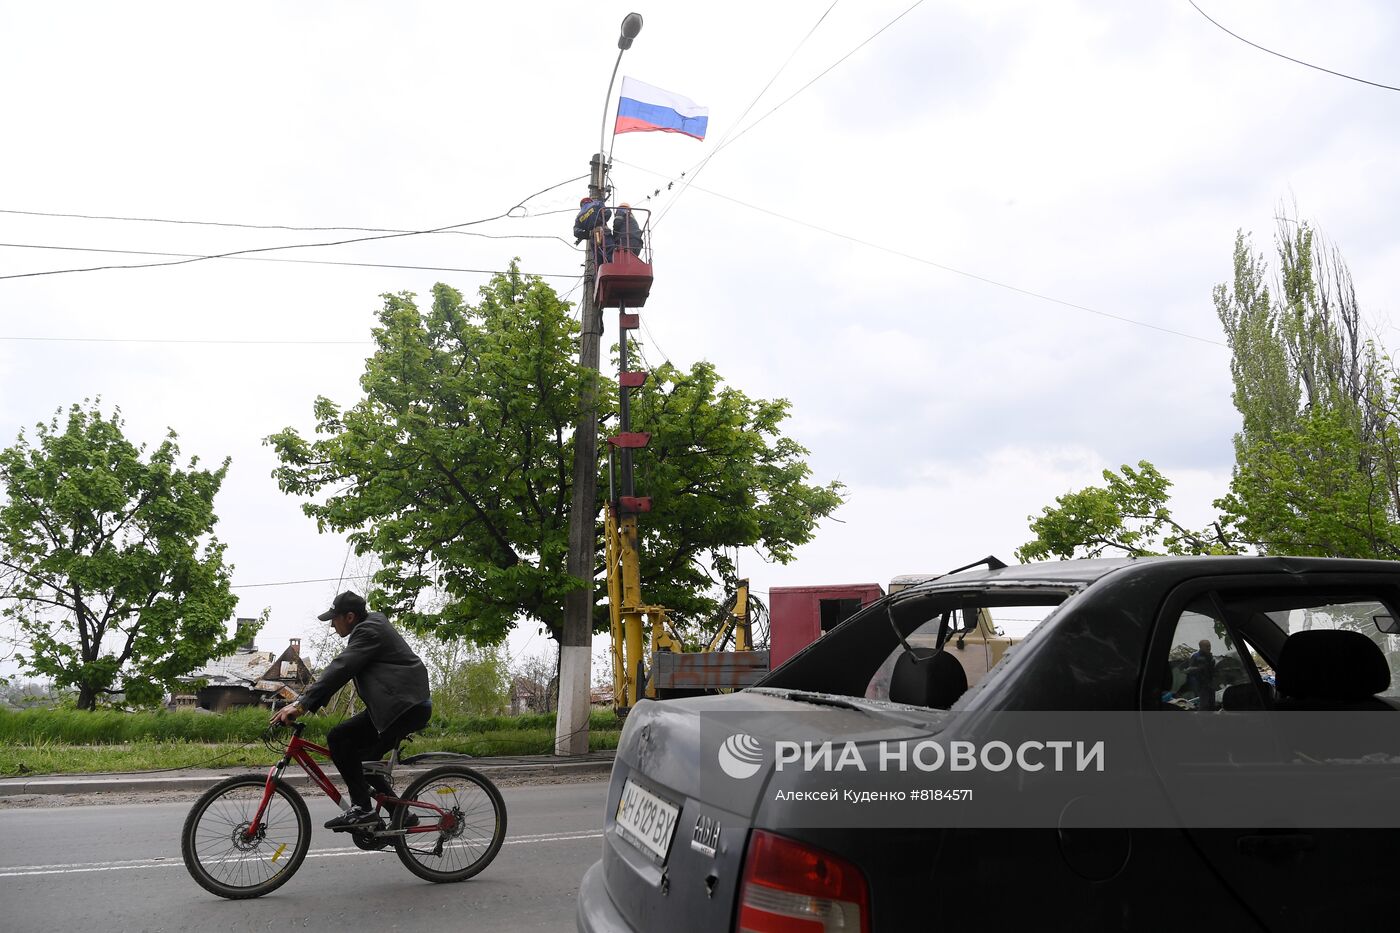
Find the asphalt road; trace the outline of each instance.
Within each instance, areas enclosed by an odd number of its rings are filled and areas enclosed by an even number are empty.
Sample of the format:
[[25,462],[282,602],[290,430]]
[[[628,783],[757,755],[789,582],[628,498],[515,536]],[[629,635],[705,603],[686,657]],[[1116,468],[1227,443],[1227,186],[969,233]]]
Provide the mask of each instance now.
[[508,811],[507,840],[496,860],[476,878],[457,884],[436,885],[419,880],[405,869],[392,851],[366,853],[353,847],[346,836],[323,830],[320,824],[339,812],[323,797],[306,795],[314,825],[310,853],[296,875],[278,890],[260,899],[230,901],[208,894],[189,877],[179,853],[179,832],[192,803],[122,804],[0,811],[0,927],[8,933],[39,931],[159,931],[336,930],[411,930],[572,931],[575,897],[581,877],[600,852],[606,780],[502,788]]

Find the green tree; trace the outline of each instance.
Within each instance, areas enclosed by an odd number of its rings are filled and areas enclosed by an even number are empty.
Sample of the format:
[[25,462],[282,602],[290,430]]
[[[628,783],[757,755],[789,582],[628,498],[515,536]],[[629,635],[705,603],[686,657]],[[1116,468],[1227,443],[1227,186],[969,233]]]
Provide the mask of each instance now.
[[1031,516],[1031,530],[1036,537],[1016,551],[1017,559],[1023,562],[1056,558],[1060,559],[1185,554],[1235,553],[1219,527],[1197,532],[1183,527],[1173,519],[1167,506],[1172,483],[1148,461],[1140,461],[1136,469],[1124,464],[1120,473],[1104,470],[1105,486],[1092,486],[1057,497],[1055,505],[1044,508],[1040,516]]
[[1400,553],[1400,443],[1395,415],[1400,404],[1392,365],[1363,334],[1360,307],[1349,270],[1337,249],[1324,243],[1309,224],[1282,217],[1276,237],[1279,267],[1275,299],[1269,296],[1262,257],[1253,255],[1243,234],[1236,235],[1234,287],[1218,286],[1214,294],[1216,308],[1231,348],[1235,403],[1243,418],[1235,439],[1236,460],[1230,493],[1215,504],[1262,553],[1391,558]]
[[1169,482],[1144,460],[1136,472],[1124,466],[1122,478],[1104,473],[1109,485],[1068,493],[1030,522],[1036,537],[1018,552],[1025,559],[1049,556],[1096,556],[1108,552],[1129,554],[1237,552],[1247,546],[1263,553],[1393,558],[1400,554],[1400,385],[1392,364],[1363,333],[1361,312],[1349,270],[1337,249],[1325,244],[1309,224],[1283,216],[1276,235],[1279,273],[1271,290],[1267,265],[1242,232],[1235,237],[1232,284],[1217,285],[1212,296],[1231,351],[1232,399],[1241,416],[1230,491],[1214,504],[1220,515],[1211,532],[1191,533],[1174,523],[1166,506]]
[[428,670],[435,716],[491,716],[503,714],[509,707],[510,676],[506,659],[499,647],[480,647],[458,638],[444,639],[430,636],[413,640],[415,647]]
[[[513,267],[481,289],[475,307],[448,285],[435,285],[431,309],[422,314],[410,294],[386,295],[373,336],[378,348],[365,364],[362,399],[344,410],[324,397],[315,400],[316,438],[308,441],[290,427],[268,438],[282,464],[273,474],[284,492],[311,498],[302,507],[322,528],[347,533],[358,552],[378,555],[374,601],[412,629],[487,644],[499,643],[518,620],[534,619],[560,634],[565,594],[577,584],[565,571],[574,423],[585,378],[573,358],[578,326],[565,302],[539,278],[522,275]],[[779,432],[788,404],[752,400],[722,383],[704,362],[684,373],[667,366],[635,397],[634,428],[653,432],[654,441],[637,459],[639,493],[653,495],[658,510],[645,518],[644,581],[649,600],[669,599],[684,612],[705,614],[717,601],[691,590],[733,576],[721,550],[753,544],[782,562],[840,502],[840,484],[809,486],[803,448]],[[606,379],[599,386],[601,433],[615,406],[615,391]]]
[[726,549],[755,547],[768,559],[787,564],[796,548],[812,538],[817,519],[831,514],[842,503],[842,484],[811,485],[806,449],[780,431],[791,407],[786,400],[752,399],[738,389],[725,385],[712,364],[701,361],[685,372],[668,363],[659,366],[645,388],[636,393],[632,411],[634,429],[651,433],[650,445],[637,457],[637,491],[653,498],[653,509],[639,524],[644,593],[648,602],[668,607],[679,619],[693,623],[708,621],[720,608],[714,592],[733,588],[738,576]]
[[531,654],[514,660],[510,667],[512,700],[519,698],[524,702],[522,712],[550,712],[556,710],[558,703],[558,686],[559,652],[556,644],[553,648]]
[[72,406],[64,421],[61,408],[49,424],[38,423],[32,445],[21,431],[16,445],[0,453],[0,478],[6,497],[0,509],[0,566],[12,571],[16,580],[2,612],[16,623],[25,648],[16,658],[25,670],[52,679],[57,688],[76,687],[78,708],[92,710],[100,697],[121,693],[133,705],[152,705],[182,676],[233,650],[256,629],[227,633],[225,623],[235,608],[223,546],[212,534],[216,519],[212,504],[229,467],[227,459],[216,471],[196,469],[197,457],[181,470],[174,431],[149,455],[125,438],[119,411],[107,419],[96,403]]

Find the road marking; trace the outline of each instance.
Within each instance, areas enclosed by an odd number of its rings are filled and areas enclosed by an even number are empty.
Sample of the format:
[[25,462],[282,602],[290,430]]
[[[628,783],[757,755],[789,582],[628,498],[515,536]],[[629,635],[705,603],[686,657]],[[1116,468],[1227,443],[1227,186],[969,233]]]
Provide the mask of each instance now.
[[[84,863],[23,866],[0,868],[0,878],[45,875],[84,873],[174,867],[184,867],[183,859],[171,857],[157,857],[147,859]],[[525,835],[505,839],[502,845],[513,845],[571,841],[603,838],[603,832],[577,831],[560,833]],[[375,851],[367,851],[351,847],[311,851],[306,854],[306,859],[351,856],[375,856],[393,854],[393,848]]]

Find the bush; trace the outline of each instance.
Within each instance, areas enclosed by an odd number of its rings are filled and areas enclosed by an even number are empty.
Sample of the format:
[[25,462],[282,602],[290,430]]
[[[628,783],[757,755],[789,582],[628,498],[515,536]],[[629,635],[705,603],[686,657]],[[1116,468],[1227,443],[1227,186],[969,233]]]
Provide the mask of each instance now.
[[462,640],[443,641],[433,638],[415,639],[415,647],[428,669],[434,708],[449,716],[488,716],[504,712],[509,704],[510,677],[505,659],[498,648],[473,646]]

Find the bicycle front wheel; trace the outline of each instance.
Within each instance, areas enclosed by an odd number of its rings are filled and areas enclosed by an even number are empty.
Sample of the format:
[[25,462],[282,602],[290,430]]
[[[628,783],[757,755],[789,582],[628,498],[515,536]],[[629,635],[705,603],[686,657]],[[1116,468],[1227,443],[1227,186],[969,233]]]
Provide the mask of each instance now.
[[[445,830],[407,833],[393,837],[397,854],[406,867],[417,876],[438,883],[463,881],[480,872],[494,859],[503,844],[507,823],[506,807],[498,789],[483,775],[465,766],[447,765],[427,772],[410,785],[401,798],[405,800],[430,803],[453,815],[453,827]],[[418,816],[418,826],[440,825],[443,821],[435,812],[425,807],[401,806],[395,810],[392,829],[402,831],[407,814]]]
[[254,898],[269,893],[287,881],[300,866],[309,848],[311,832],[309,813],[301,795],[279,779],[255,834],[246,834],[260,804],[266,784],[266,776],[242,775],[225,779],[201,795],[187,817],[181,835],[182,856],[193,879],[211,893],[230,899]]

